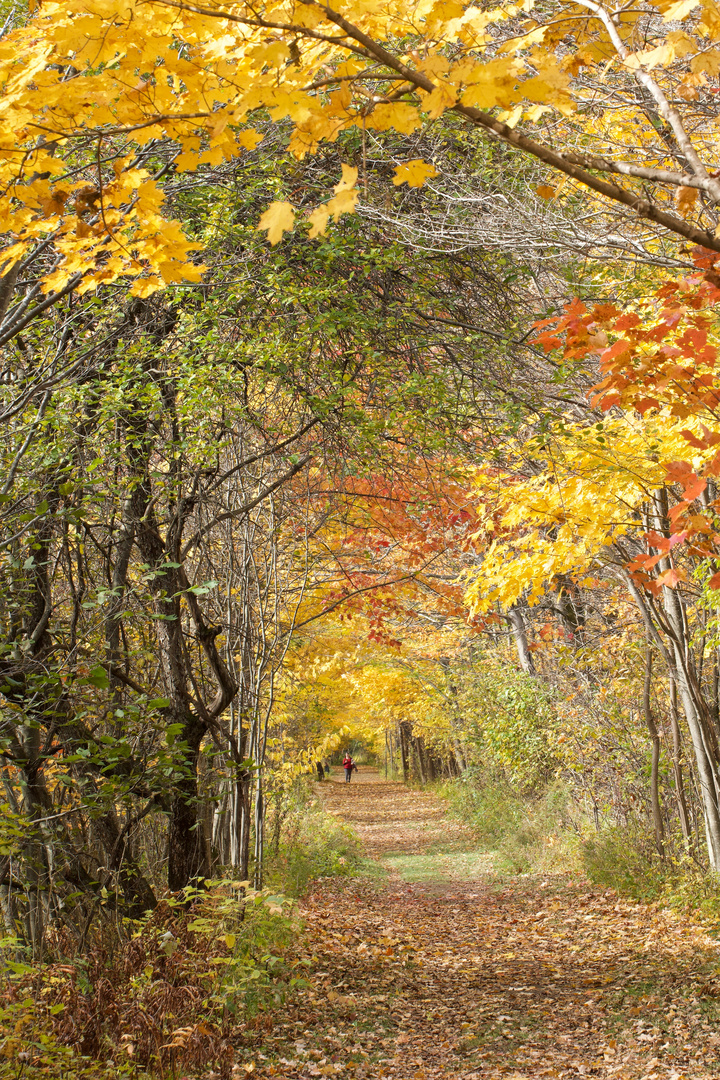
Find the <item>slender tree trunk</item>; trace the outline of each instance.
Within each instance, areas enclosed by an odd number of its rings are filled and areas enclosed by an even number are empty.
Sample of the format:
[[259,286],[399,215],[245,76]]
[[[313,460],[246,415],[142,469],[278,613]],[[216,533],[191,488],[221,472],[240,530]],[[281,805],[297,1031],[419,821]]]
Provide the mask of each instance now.
[[510,623],[517,650],[520,665],[523,671],[529,674],[535,674],[536,671],[533,658],[529,648],[524,617],[521,612],[517,607],[509,608],[507,617]]
[[651,739],[652,755],[650,788],[652,812],[656,844],[660,855],[664,858],[664,828],[659,790],[659,772],[661,745],[659,732],[652,712],[651,701],[652,677],[652,653],[650,640],[646,643],[643,697],[643,709],[646,723]]
[[453,752],[458,771],[458,775],[462,775],[467,769],[467,764],[461,747],[458,741],[455,738],[452,743]]
[[259,767],[256,774],[255,797],[255,808],[254,819],[255,833],[254,856],[254,888],[261,889],[263,885],[264,837],[265,811],[265,804],[262,780],[262,771]]
[[720,813],[719,798],[720,794],[715,756],[706,731],[702,711],[703,702],[698,700],[698,693],[688,669],[689,661],[686,650],[686,636],[679,596],[672,590],[665,588],[665,609],[673,634],[671,647],[676,675],[678,692],[683,706],[693,746],[702,805],[710,867],[715,872],[720,872]]
[[240,803],[240,876],[243,881],[249,880],[250,851],[251,819],[250,778],[248,774],[246,779],[242,780],[239,785]]
[[720,872],[720,816],[717,772],[703,728],[702,720],[691,692],[684,672],[678,671],[678,688],[688,724],[693,745],[703,808],[703,813],[710,866],[714,872]]
[[212,821],[212,835],[211,844],[214,858],[223,866],[231,865],[230,854],[230,836],[231,796],[232,782],[230,777],[226,777],[223,782],[220,797],[214,810]]
[[403,777],[403,783],[408,784],[410,775],[408,747],[408,740],[410,724],[406,721],[401,721],[398,728]]
[[682,745],[677,703],[677,687],[675,679],[670,677],[670,717],[671,721],[673,769],[677,809],[684,840],[687,845],[691,844],[692,836],[682,766]]
[[419,774],[422,786],[425,786],[427,782],[427,772],[425,756],[423,743],[421,738],[414,736],[413,741],[417,757]]
[[[647,605],[629,574],[626,570],[624,576],[629,589],[643,617],[648,635],[658,646],[667,664],[671,676],[676,680],[678,693],[684,710],[693,747],[702,807],[710,868],[715,873],[720,873],[720,783],[717,766],[718,757],[716,735],[711,729],[708,706],[697,680],[689,645],[688,627],[682,598],[678,591],[664,585],[662,591],[667,647],[662,638]],[[658,493],[655,503],[655,522],[658,531],[667,535],[667,491],[663,489]],[[670,559],[662,558],[658,565],[658,574],[670,568]]]
[[200,744],[205,733],[204,726],[190,719],[185,724],[179,738],[188,746],[177,765],[182,774],[175,784],[170,802],[170,818],[168,830],[168,887],[171,892],[178,891],[210,876],[201,818],[197,771]]

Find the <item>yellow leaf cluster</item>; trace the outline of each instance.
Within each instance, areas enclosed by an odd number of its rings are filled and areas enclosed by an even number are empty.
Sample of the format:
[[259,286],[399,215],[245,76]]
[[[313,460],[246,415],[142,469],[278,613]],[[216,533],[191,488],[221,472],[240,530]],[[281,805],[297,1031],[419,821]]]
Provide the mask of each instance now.
[[[483,468],[475,477],[482,525],[475,538],[482,553],[481,565],[469,574],[466,598],[473,612],[487,612],[498,603],[507,609],[525,595],[530,606],[540,601],[547,587],[557,576],[585,574],[608,561],[608,546],[639,526],[634,513],[664,483],[665,469],[662,462],[687,458],[688,444],[682,433],[690,425],[660,413],[655,419],[609,418],[595,427],[566,426],[547,443],[531,447],[534,460],[543,466],[537,474],[515,477],[497,469]],[[518,446],[518,464],[522,453]]]
[[[664,151],[644,110],[627,105],[604,116],[589,105],[587,83],[574,78],[582,68],[594,68],[595,79],[628,78],[640,67],[678,89],[679,98],[690,101],[720,69],[720,9],[714,0],[659,0],[655,37],[640,51],[632,51],[636,11],[624,11],[618,19],[622,60],[604,23],[591,16],[575,19],[573,4],[555,0],[538,21],[532,18],[533,0],[484,8],[465,0],[349,0],[342,14],[357,36],[392,54],[396,69],[368,62],[338,25],[337,17],[317,0],[269,0],[259,6],[240,0],[224,9],[155,0],[45,0],[21,26],[0,40],[0,229],[13,238],[5,253],[5,269],[50,236],[58,242],[63,259],[45,282],[46,290],[62,288],[77,273],[87,291],[122,275],[138,279],[140,293],[163,283],[198,279],[192,248],[176,223],[166,221],[161,191],[137,163],[137,154],[153,140],[173,140],[179,152],[174,167],[186,171],[219,164],[255,149],[262,137],[251,125],[258,110],[290,126],[289,152],[300,158],[352,126],[407,133],[459,106],[499,111],[512,126],[523,117],[532,124],[550,110],[562,118],[569,142],[636,158],[644,165],[664,165]],[[310,215],[311,235],[323,233],[329,220],[356,209],[356,186],[344,178],[332,197]],[[270,243],[277,243],[297,217],[289,203],[279,198],[261,218]],[[693,136],[711,156],[718,132],[708,110],[705,120],[693,123]],[[420,183],[420,164],[410,162],[401,182]],[[400,71],[416,73],[420,81],[397,84]],[[119,167],[97,166],[103,160],[119,160]]]

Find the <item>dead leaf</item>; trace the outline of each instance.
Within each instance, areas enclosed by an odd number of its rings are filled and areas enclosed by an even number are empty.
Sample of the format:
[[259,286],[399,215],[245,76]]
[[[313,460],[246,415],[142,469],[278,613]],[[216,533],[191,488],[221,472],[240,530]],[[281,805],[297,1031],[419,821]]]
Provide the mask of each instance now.
[[687,186],[681,186],[676,190],[675,199],[675,205],[679,213],[685,218],[689,216],[693,209],[698,198],[698,190]]

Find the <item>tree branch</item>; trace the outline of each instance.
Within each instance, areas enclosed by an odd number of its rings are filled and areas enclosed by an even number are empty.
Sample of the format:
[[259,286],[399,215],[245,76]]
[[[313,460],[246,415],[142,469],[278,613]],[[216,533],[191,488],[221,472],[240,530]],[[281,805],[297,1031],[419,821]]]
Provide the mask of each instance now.
[[187,542],[181,552],[181,559],[184,560],[188,554],[200,541],[203,537],[220,523],[246,514],[300,471],[310,460],[311,455],[307,454],[274,482],[262,489],[256,497],[241,506],[218,515],[211,521],[196,532]]

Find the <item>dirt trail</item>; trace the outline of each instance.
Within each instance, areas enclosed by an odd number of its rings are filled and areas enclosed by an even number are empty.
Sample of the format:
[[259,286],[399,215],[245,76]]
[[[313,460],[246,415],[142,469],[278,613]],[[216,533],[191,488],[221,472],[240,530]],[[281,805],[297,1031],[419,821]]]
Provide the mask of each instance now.
[[509,882],[494,875],[490,859],[474,851],[471,838],[432,796],[383,781],[375,771],[365,770],[349,786],[339,777],[317,787],[328,809],[357,830],[369,855],[387,872],[377,878],[321,880],[301,906],[307,930],[312,985],[256,1043],[252,1075],[282,1077],[338,1076],[408,1080],[488,1080],[495,1077],[612,1078],[616,1080],[697,1080],[720,1077],[720,967],[718,943],[699,928],[652,907],[630,903],[576,880],[525,876]]

